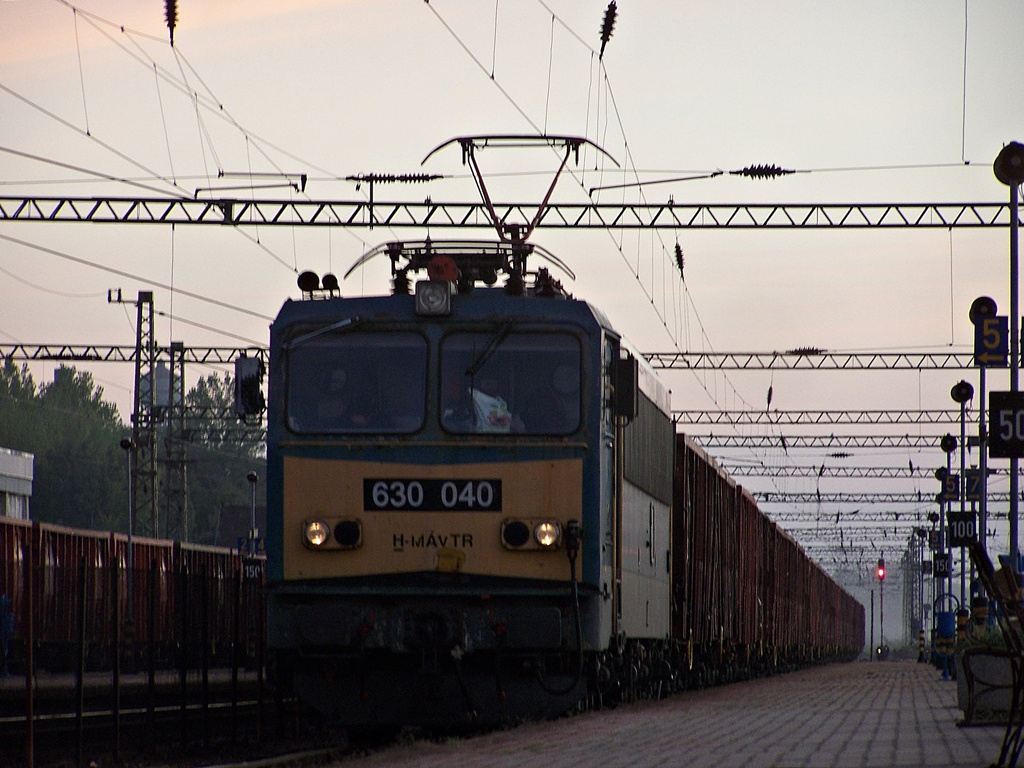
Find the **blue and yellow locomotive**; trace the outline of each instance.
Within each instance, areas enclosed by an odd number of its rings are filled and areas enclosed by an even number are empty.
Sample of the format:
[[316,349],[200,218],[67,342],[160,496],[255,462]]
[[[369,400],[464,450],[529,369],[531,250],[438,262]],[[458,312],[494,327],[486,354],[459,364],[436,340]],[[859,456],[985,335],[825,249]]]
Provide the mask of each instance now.
[[300,277],[305,300],[286,302],[271,329],[268,417],[268,527],[269,641],[279,674],[313,707],[347,724],[452,724],[548,715],[570,709],[617,674],[602,656],[633,641],[653,650],[668,643],[672,628],[670,535],[675,439],[668,392],[595,307],[569,296],[546,269],[527,270],[527,260],[541,251],[526,243],[427,243],[391,243],[380,251],[390,259],[395,291],[387,297],[340,298],[334,280]]

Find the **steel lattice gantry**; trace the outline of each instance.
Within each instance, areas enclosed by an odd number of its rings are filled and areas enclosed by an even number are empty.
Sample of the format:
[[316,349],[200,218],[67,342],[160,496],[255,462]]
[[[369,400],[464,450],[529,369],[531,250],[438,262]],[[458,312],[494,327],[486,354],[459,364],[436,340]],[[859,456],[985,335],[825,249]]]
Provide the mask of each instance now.
[[[0,197],[0,221],[31,221],[189,225],[369,227],[452,229],[493,228],[493,219],[486,203],[434,202],[429,198],[412,202],[314,200],[195,199],[184,197],[18,197]],[[663,203],[548,203],[536,224],[547,229],[663,229],[894,228],[1009,227],[1010,209],[1006,202],[778,204],[688,204],[671,201]],[[533,221],[537,213],[535,203],[494,203],[494,217],[505,223]]]
[[[765,491],[763,492],[752,492],[759,503],[812,504],[933,504],[934,493],[921,491],[913,492],[851,492],[847,493],[825,492],[793,492]],[[1009,502],[1009,494],[989,492],[988,498],[990,502],[1005,503]],[[989,517],[994,515],[990,508]]]
[[[36,360],[82,362],[135,362],[137,351],[135,346],[110,345],[27,344],[0,344],[0,358],[18,361],[31,361]],[[152,351],[152,362],[163,362],[169,365],[173,362],[212,364],[216,363],[231,364],[239,356],[257,357],[265,362],[268,351],[267,347],[258,346],[238,347],[182,347],[154,345]]]
[[[236,358],[244,355],[266,361],[268,352],[267,347],[186,347],[177,341],[168,346],[151,344],[145,356],[144,367],[148,370],[161,362],[176,373],[171,383],[176,386],[174,416],[195,420],[212,420],[236,422],[238,418],[232,406],[220,407],[179,405],[185,402],[183,367],[185,363],[218,364],[231,365]],[[25,361],[47,361],[137,363],[140,349],[134,346],[112,345],[18,344],[0,344],[0,360]],[[265,426],[248,426],[238,430],[247,435],[265,435]],[[151,409],[152,405],[146,402],[145,409]]]
[[860,410],[838,409],[834,410],[756,410],[721,410],[717,411],[673,410],[673,416],[677,424],[688,425],[822,425],[845,424],[868,425],[911,424],[920,425],[942,425],[959,424],[960,410],[914,410],[910,409],[878,410]]
[[[926,520],[928,512],[916,509],[898,511],[891,508],[881,509],[868,506],[848,511],[816,513],[796,510],[767,510],[774,522],[787,523],[787,532],[806,532],[814,526],[820,526],[823,531],[833,534],[845,530],[848,537],[866,523],[879,523],[883,529],[891,529],[895,527],[917,527],[930,526],[930,522]],[[1007,515],[1005,510],[991,513],[988,519],[1006,519]],[[933,509],[933,505],[927,504],[927,510]],[[839,522],[848,527],[841,529]],[[840,520],[837,524],[837,513]],[[796,526],[797,522],[804,527]]]
[[[831,466],[825,461],[820,466],[800,465],[737,464],[720,458],[719,463],[728,474],[734,477],[744,476],[806,478],[823,477],[869,479],[914,478],[926,478],[930,480],[934,477],[934,468],[925,466],[876,466],[872,467],[858,466]],[[988,468],[989,475],[1007,475],[1009,471],[1004,468]]]
[[686,433],[706,449],[713,448],[750,448],[754,449],[795,448],[828,449],[841,450],[867,448],[935,448],[941,436],[925,435],[796,435],[787,434],[784,438],[779,435],[735,435],[693,434],[686,429]]
[[973,370],[974,362],[973,353],[939,352],[927,353],[873,352],[845,353],[816,350],[808,351],[792,350],[784,352],[726,352],[722,353],[662,352],[642,353],[654,368],[666,370],[926,370]]
[[[973,370],[973,355],[969,353],[904,353],[878,352],[844,353],[822,351],[812,353],[793,351],[789,352],[709,353],[673,352],[656,352],[642,353],[655,368],[670,370],[883,370]],[[18,360],[48,360],[132,362],[135,349],[127,346],[82,344],[1,344],[0,357],[11,357]],[[241,347],[188,347],[184,349],[186,363],[229,363],[242,353],[264,359],[267,352],[266,346]],[[157,356],[170,361],[170,347],[157,347]]]

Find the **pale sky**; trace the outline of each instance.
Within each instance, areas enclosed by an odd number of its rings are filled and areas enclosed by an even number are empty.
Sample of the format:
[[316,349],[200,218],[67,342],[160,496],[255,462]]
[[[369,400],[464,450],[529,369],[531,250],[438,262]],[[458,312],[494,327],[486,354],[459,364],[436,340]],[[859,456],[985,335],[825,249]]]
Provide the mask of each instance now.
[[[282,189],[257,192],[263,197],[345,200],[366,198],[345,176],[360,173],[436,173],[448,177],[426,185],[377,185],[376,199],[475,202],[479,197],[455,146],[421,162],[432,149],[452,137],[488,133],[548,133],[586,136],[626,167],[625,173],[590,154],[556,189],[555,201],[582,201],[591,187],[773,165],[805,172],[765,181],[729,176],[595,193],[600,202],[753,203],[1004,202],[1009,191],[994,178],[991,164],[1005,142],[1024,141],[1024,1],[698,2],[623,0],[602,61],[597,58],[605,0],[301,0],[180,0],[173,50],[159,0],[0,0],[0,196],[193,196],[198,189],[248,182],[218,178],[218,171],[307,173],[305,194]],[[970,350],[973,333],[966,313],[975,296],[990,295],[1008,312],[1008,233],[998,229],[592,231],[573,233],[540,228],[532,237],[576,271],[569,290],[596,303],[641,351],[767,351],[809,346],[837,350]],[[0,343],[134,344],[134,307],[107,305],[107,289],[155,290],[158,341],[200,346],[266,345],[268,321],[287,297],[298,298],[295,270],[343,273],[363,252],[384,241],[453,235],[402,229],[221,228],[0,222]],[[778,410],[948,408],[956,372],[832,374],[763,371],[702,376],[668,373],[676,409],[763,409],[769,384]],[[538,201],[555,167],[551,153],[487,150],[480,158],[497,201]],[[130,365],[90,368],[128,421]],[[754,490],[864,490],[865,482],[741,479]],[[941,453],[903,450],[857,454],[864,465],[939,466]],[[381,259],[341,284],[346,295],[388,290]],[[736,453],[743,461],[818,463],[823,455],[750,454]],[[685,253],[685,285],[679,280],[670,254],[677,241]],[[920,479],[895,482],[895,489],[938,490]],[[36,380],[49,380],[54,364],[36,364]],[[243,312],[190,298],[189,293],[213,298]],[[989,388],[1005,388],[1005,374],[992,373]],[[211,369],[191,368],[189,385]],[[463,238],[490,237],[485,230],[468,230]]]

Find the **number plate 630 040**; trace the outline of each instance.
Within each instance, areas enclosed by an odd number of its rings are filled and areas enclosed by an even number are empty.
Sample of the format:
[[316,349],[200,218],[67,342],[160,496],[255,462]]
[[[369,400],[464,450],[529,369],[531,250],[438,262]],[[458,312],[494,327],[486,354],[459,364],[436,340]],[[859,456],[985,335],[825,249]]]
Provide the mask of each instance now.
[[502,508],[501,479],[419,479],[363,478],[363,501],[365,511],[471,511],[500,512]]

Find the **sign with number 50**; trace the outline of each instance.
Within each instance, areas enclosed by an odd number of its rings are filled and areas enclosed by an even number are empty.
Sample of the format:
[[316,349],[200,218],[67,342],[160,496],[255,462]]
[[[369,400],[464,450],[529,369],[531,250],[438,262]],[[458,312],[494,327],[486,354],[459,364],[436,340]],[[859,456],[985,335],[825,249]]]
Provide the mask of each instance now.
[[990,421],[989,454],[990,458],[1024,458],[1024,392],[990,392],[989,397],[989,415]]

